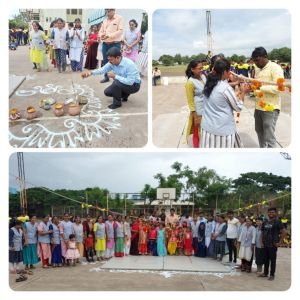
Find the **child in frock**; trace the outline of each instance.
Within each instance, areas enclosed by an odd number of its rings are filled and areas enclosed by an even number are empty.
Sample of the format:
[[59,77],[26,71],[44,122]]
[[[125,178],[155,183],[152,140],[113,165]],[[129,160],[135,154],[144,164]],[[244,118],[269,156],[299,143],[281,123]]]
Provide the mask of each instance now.
[[177,239],[174,231],[172,231],[171,234],[171,236],[168,242],[168,253],[171,255],[175,255],[177,247]]
[[76,246],[76,239],[74,234],[70,234],[68,244],[68,248],[65,257],[67,260],[67,265],[70,265],[70,262],[74,267],[76,264],[76,260],[80,258],[80,254],[79,251]]
[[167,252],[165,244],[165,233],[164,224],[160,223],[159,226],[157,241],[157,252],[158,256],[167,256]]
[[85,240],[85,244],[84,242],[85,247],[86,259],[89,262],[94,262],[94,243],[93,234],[91,233],[90,232]]
[[188,227],[187,226],[186,231],[184,234],[184,255],[189,256],[191,256],[193,254],[192,241],[192,234],[191,229],[192,228]]

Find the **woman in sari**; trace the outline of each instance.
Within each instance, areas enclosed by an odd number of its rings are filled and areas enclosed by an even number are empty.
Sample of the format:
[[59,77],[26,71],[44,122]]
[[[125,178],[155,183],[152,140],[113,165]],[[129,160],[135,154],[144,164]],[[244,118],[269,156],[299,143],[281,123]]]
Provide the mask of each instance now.
[[139,236],[140,220],[141,219],[137,218],[131,228],[131,240],[130,255],[138,255],[139,253],[138,247],[139,243]]
[[98,62],[97,58],[98,46],[98,27],[95,25],[93,25],[91,29],[91,32],[88,37],[87,44],[87,55],[85,64],[85,68],[89,70],[92,70],[97,68]]

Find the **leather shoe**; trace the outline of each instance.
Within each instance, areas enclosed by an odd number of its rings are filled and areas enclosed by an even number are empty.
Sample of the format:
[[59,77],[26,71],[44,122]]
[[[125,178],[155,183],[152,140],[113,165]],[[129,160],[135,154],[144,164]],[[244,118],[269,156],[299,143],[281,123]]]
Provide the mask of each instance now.
[[105,79],[104,77],[104,79],[100,81],[100,83],[104,83],[109,82],[109,79]]
[[107,107],[111,109],[116,109],[122,106],[120,105],[118,105],[112,104]]

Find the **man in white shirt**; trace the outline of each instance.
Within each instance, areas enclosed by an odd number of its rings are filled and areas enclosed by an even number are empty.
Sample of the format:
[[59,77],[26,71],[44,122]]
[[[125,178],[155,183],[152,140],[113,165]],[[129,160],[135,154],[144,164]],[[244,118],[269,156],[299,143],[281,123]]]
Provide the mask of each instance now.
[[[228,211],[227,214],[227,219],[228,217],[227,224],[227,232],[226,230],[227,237],[226,239],[228,247],[229,253],[229,263],[232,263],[232,261],[235,263],[237,262],[237,245],[238,233],[239,221],[238,219],[234,217],[233,211]],[[234,254],[234,258],[232,259],[232,254]]]
[[165,224],[167,225],[168,224],[172,225],[177,223],[178,221],[179,223],[179,219],[178,215],[175,214],[175,210],[176,209],[172,208],[170,210],[170,216],[169,214],[166,218]]

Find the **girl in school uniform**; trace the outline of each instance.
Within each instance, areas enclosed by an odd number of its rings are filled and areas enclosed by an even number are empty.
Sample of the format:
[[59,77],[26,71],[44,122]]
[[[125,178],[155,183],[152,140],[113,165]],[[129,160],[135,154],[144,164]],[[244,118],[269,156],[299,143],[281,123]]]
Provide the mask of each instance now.
[[36,221],[36,216],[34,215],[30,217],[30,221],[24,223],[23,226],[24,237],[25,241],[24,246],[22,252],[24,262],[26,270],[31,269],[35,269],[34,265],[38,263],[37,246],[37,234],[38,230],[37,229],[38,225]]
[[49,227],[50,226],[49,217],[50,216],[43,216],[43,221],[39,223],[38,228],[38,255],[41,259],[43,268],[47,268],[50,266],[51,258],[50,236],[53,232]]
[[115,256],[118,257],[123,257],[125,248],[124,245],[124,225],[122,221],[122,216],[120,215],[118,215],[117,220],[114,225],[115,233]]
[[61,241],[59,225],[59,221],[58,217],[54,216],[52,218],[52,224],[50,224],[49,229],[52,230],[51,239],[51,257],[52,267],[61,267],[62,265],[62,260],[61,245]]
[[31,62],[35,65],[38,72],[40,72],[42,68],[48,70],[48,66],[47,59],[45,52],[46,48],[45,46],[47,39],[47,38],[43,30],[43,29],[37,21],[33,21],[32,26],[33,30],[31,31],[29,35],[30,47],[30,56]]
[[106,258],[109,259],[113,257],[114,256],[115,242],[114,223],[113,217],[110,213],[108,216],[108,220],[105,222],[106,230]]
[[75,18],[75,24],[74,28],[70,29],[69,34],[70,34],[69,39],[70,37],[70,51],[69,55],[71,63],[71,67],[73,72],[79,71],[82,72],[83,65],[84,51],[84,44],[83,44],[85,36],[84,30],[81,25],[81,22],[79,18]]
[[128,216],[125,216],[124,228],[125,234],[125,255],[128,256],[130,252],[131,242],[131,230]]
[[73,228],[73,224],[70,220],[69,214],[67,213],[64,214],[64,219],[59,225],[61,240],[61,245],[63,261],[65,262],[65,256],[67,249],[68,245],[69,235],[74,233]]
[[[73,223],[73,231],[75,235],[76,242],[76,246],[80,254],[80,257],[83,257],[84,255],[83,235],[84,236],[83,230],[83,226],[81,222],[81,218],[80,216],[76,216],[75,219],[75,223]],[[77,259],[77,263],[79,263],[79,259]]]
[[53,28],[51,35],[51,38],[55,55],[56,64],[58,69],[59,73],[66,71],[66,67],[67,63],[66,58],[66,53],[68,48],[69,42],[69,35],[68,31],[65,27],[65,23],[63,19],[59,18],[57,20],[57,27]]
[[106,243],[105,224],[103,223],[103,219],[101,215],[97,218],[97,222],[94,224],[94,228],[95,242],[95,248],[97,259],[98,261],[106,259],[105,258]]
[[9,260],[10,272],[16,274],[14,273],[21,274],[16,278],[16,282],[24,281],[28,279],[27,278],[22,272],[23,263],[22,246],[23,232],[21,228],[22,228],[22,222],[18,220],[17,219],[14,226],[10,228],[9,233]]

